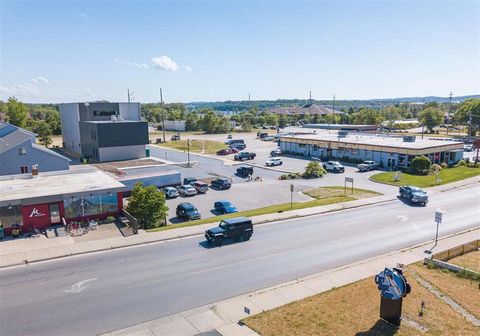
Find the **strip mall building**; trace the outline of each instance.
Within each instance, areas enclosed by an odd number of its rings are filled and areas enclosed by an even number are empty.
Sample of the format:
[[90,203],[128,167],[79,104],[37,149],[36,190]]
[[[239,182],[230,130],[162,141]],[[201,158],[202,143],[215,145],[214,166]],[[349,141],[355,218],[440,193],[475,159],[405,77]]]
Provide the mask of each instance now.
[[113,215],[117,215],[122,211],[123,205],[122,192],[126,189],[125,185],[103,172],[96,169],[80,167],[79,169],[72,169],[68,171],[61,171],[14,175],[0,177],[0,221],[8,235],[13,224],[22,224],[22,231],[27,232],[33,228],[42,229],[54,224],[76,220],[100,219]]

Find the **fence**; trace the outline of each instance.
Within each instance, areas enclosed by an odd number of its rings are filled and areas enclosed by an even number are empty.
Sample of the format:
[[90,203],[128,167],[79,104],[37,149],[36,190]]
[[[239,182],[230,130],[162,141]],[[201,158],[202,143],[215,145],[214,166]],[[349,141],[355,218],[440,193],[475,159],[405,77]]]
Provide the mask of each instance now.
[[434,254],[432,258],[438,260],[446,262],[447,261],[451,259],[472,251],[478,250],[480,246],[480,240],[476,240],[471,242],[470,242],[450,249],[439,253],[438,254]]
[[139,228],[138,224],[138,220],[133,216],[130,214],[124,209],[122,211],[122,215],[127,218],[131,226],[134,233],[134,234],[138,234],[138,230]]

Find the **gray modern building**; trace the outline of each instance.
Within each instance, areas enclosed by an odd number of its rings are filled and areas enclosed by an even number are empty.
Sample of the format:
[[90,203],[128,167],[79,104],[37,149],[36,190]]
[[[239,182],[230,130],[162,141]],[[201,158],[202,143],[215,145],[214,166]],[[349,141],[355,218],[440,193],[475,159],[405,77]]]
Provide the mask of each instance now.
[[133,159],[145,157],[145,146],[148,142],[148,124],[141,119],[140,103],[105,103],[76,103],[60,104],[60,112],[63,143],[63,147],[70,151],[97,161],[111,161]]
[[36,144],[36,134],[5,122],[0,122],[0,175],[10,175],[31,173],[33,165],[37,167],[39,171],[45,172],[49,171],[68,170],[70,160],[67,158],[51,150]]

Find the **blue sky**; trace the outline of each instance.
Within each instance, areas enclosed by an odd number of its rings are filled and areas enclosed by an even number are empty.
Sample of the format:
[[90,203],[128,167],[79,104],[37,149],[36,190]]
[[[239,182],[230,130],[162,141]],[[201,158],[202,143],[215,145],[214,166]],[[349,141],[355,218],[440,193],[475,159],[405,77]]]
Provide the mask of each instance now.
[[434,95],[447,96],[451,90],[455,95],[476,94],[480,93],[480,2],[474,1],[226,1],[1,1],[0,28],[1,48],[0,71],[0,100],[13,95],[26,102],[60,102],[102,100],[125,101],[127,88],[134,92],[134,101],[154,102],[159,100],[159,87],[163,88],[165,102],[176,102],[247,99],[249,91],[253,99],[307,98],[310,89],[314,98],[329,99],[335,94],[338,99],[360,99]]

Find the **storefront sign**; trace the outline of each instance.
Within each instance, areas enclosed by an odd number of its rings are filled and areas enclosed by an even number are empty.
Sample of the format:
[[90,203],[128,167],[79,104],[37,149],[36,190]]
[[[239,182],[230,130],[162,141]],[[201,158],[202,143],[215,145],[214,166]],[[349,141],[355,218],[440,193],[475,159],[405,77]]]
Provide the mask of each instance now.
[[37,228],[43,228],[50,225],[50,221],[49,210],[48,204],[38,204],[34,205],[24,206],[23,205],[22,210],[23,223],[26,229],[34,227]]
[[46,214],[42,212],[40,212],[38,208],[34,207],[31,211],[29,216],[30,218],[35,217],[39,217],[46,216]]

